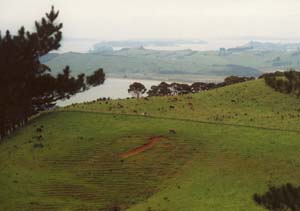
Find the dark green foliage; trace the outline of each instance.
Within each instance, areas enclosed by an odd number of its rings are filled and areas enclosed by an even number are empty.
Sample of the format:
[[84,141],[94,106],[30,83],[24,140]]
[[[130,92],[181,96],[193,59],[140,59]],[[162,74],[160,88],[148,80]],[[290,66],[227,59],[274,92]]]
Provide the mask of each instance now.
[[196,82],[191,85],[191,89],[192,93],[196,93],[202,91],[208,90],[216,85],[213,83],[212,83]]
[[165,82],[161,82],[160,84],[156,86],[152,86],[148,93],[149,96],[162,96],[179,95],[192,93],[192,86],[191,86],[188,84],[173,83],[169,84]]
[[129,86],[128,93],[130,93],[134,96],[138,98],[140,97],[140,95],[144,94],[146,91],[147,90],[143,84],[138,82],[135,82]]
[[230,76],[226,78],[225,77],[224,82],[217,83],[212,83],[196,82],[191,85],[187,84],[173,83],[169,84],[165,82],[161,82],[160,84],[156,86],[152,86],[150,90],[147,92],[149,96],[160,96],[179,95],[193,93],[197,93],[201,91],[211,90],[212,89],[222,87],[233,84],[243,82],[256,79],[253,77],[246,77]]
[[172,95],[172,90],[171,92],[170,84],[169,84],[165,82],[161,82],[160,84],[156,86],[157,85],[151,86],[151,89],[146,93],[150,96],[167,96]]
[[258,194],[254,194],[253,198],[254,200],[257,204],[262,206],[269,210],[274,211],[299,211],[300,209],[300,185],[299,187],[295,187],[291,184],[287,184],[280,187],[273,187],[275,186],[270,187],[268,191],[264,194],[260,195]]
[[234,84],[236,83],[245,82],[250,80],[254,80],[256,78],[252,77],[242,77],[234,76],[230,76],[226,78],[225,77],[224,81],[226,85]]
[[274,76],[278,77],[283,76],[284,76],[284,73],[279,71],[277,71],[273,73],[265,73],[258,77],[260,79],[269,77]]
[[24,27],[21,27],[16,35],[11,35],[9,31],[2,37],[0,34],[0,127],[0,139],[26,123],[29,117],[39,112],[52,108],[57,100],[68,98],[78,92],[83,91],[92,86],[98,85],[103,83],[105,78],[103,71],[97,71],[91,76],[85,77],[83,73],[75,77],[71,76],[68,65],[62,72],[56,76],[52,75],[50,68],[40,62],[40,57],[46,55],[53,50],[57,50],[60,46],[60,42],[62,38],[62,34],[61,30],[63,25],[55,22],[59,14],[52,6],[51,11],[39,21],[35,21],[35,28],[34,32],[26,31]]
[[89,76],[87,76],[87,82],[89,85],[96,86],[103,84],[105,80],[105,74],[102,68],[101,68],[97,70],[96,70],[93,75]]
[[172,83],[170,86],[172,94],[174,95],[178,95],[187,94],[192,92],[191,87],[190,85],[186,84]]
[[261,76],[265,79],[265,83],[269,86],[273,88],[277,91],[284,93],[290,94],[294,94],[299,97],[300,95],[300,72],[294,71],[296,70],[291,69],[291,70],[284,72],[278,72],[274,73],[266,74],[263,76]]

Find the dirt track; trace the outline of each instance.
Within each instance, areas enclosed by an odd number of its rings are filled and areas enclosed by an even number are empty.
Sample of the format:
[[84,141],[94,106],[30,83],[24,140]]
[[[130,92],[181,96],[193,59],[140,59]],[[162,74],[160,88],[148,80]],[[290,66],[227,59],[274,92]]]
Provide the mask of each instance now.
[[124,159],[135,155],[145,151],[153,147],[162,137],[163,136],[154,136],[156,137],[151,137],[149,140],[149,142],[139,147],[127,152],[122,154],[121,157]]

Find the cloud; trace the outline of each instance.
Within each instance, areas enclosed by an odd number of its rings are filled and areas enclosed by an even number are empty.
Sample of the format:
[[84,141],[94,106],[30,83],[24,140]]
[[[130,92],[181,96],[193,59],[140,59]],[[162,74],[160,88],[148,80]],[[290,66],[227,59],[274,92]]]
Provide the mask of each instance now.
[[213,37],[233,37],[253,35],[260,36],[278,36],[293,37],[300,36],[300,29],[296,26],[300,21],[300,1],[296,0],[221,0],[111,0],[28,0],[24,1],[14,0],[0,0],[0,22],[1,30],[9,29],[16,30],[20,25],[24,25],[31,30],[34,20],[39,18],[54,4],[61,12],[60,19],[64,24],[64,37],[85,38],[110,39],[160,38],[200,38],[198,39]]

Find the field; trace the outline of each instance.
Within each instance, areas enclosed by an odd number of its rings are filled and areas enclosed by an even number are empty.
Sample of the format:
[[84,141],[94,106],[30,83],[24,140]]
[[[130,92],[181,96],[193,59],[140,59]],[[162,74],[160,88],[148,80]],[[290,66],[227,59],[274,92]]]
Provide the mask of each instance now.
[[217,210],[234,211],[256,211],[263,210],[252,201],[252,194],[265,192],[269,185],[279,185],[287,183],[300,184],[300,162],[299,158],[300,141],[300,130],[299,123],[300,107],[299,100],[293,96],[278,93],[266,86],[261,79],[192,95],[172,97],[157,97],[146,99],[134,99],[98,102],[75,105],[36,117],[30,124],[2,142],[0,146],[0,210],[105,210],[156,211],[213,211]]

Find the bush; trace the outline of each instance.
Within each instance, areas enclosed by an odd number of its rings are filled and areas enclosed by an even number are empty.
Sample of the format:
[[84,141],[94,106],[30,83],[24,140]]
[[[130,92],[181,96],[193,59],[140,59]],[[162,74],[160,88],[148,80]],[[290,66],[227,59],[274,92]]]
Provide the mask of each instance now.
[[299,98],[300,94],[300,72],[298,72],[294,70],[290,69],[292,70],[285,72],[280,72],[270,73],[262,75],[261,78],[264,78],[267,85],[271,87],[275,90],[283,93],[292,94],[290,93],[297,95]]
[[264,194],[260,195],[258,194],[254,194],[253,196],[253,200],[259,205],[269,210],[276,211],[300,211],[300,186],[295,188],[292,184],[288,184],[278,187],[271,186],[268,191]]

